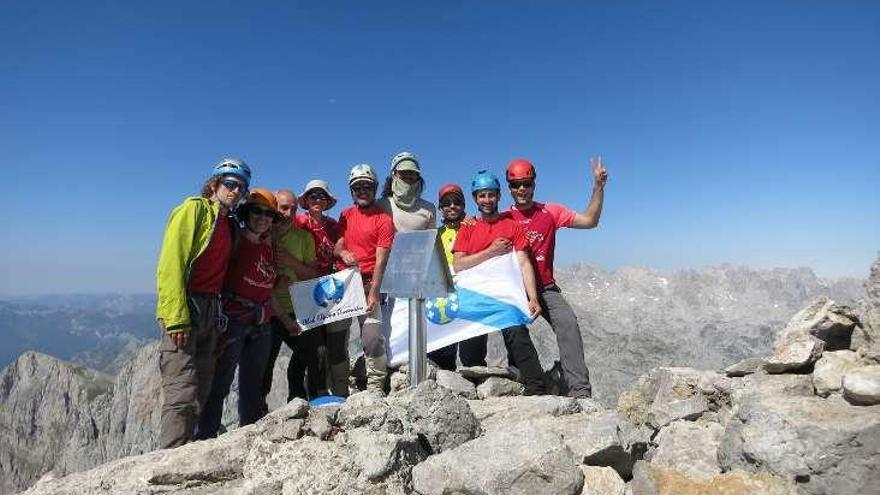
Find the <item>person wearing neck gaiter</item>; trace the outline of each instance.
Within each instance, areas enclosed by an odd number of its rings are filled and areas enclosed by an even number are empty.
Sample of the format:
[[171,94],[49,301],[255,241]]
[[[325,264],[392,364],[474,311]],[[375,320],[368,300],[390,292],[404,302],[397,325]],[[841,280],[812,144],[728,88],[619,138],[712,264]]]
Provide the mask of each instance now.
[[379,207],[392,216],[396,231],[401,232],[432,229],[436,228],[436,206],[421,197],[425,184],[424,180],[421,176],[419,162],[415,155],[409,152],[401,152],[393,157],[391,163],[391,172],[385,182],[382,197],[378,202]]

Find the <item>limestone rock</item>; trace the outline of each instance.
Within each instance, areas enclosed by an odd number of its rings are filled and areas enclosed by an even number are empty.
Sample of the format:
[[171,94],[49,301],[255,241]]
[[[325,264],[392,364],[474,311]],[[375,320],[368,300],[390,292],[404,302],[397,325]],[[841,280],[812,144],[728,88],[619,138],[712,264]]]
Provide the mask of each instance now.
[[732,419],[727,423],[719,449],[719,462],[723,470],[767,471],[786,480],[797,482],[800,489],[809,494],[831,493],[843,495],[869,493],[880,485],[880,406],[853,407],[837,395],[829,398],[770,396],[755,395],[748,398],[738,405]]
[[439,385],[435,381],[429,380],[419,384],[415,389],[409,389],[404,393],[390,396],[386,402],[403,410],[402,417],[410,425],[410,431],[425,439],[432,453],[439,453],[456,447],[480,435],[480,423],[465,400]]
[[799,495],[794,483],[773,476],[767,473],[750,473],[739,470],[726,473],[707,479],[694,480],[687,477],[684,473],[668,468],[648,464],[644,462],[638,462],[634,470],[634,478],[632,484],[632,493],[642,495]]
[[341,429],[338,422],[338,417],[341,406],[336,405],[332,406],[326,406],[309,410],[308,418],[303,426],[304,431],[322,440],[329,440],[334,438],[336,433]]
[[574,414],[557,417],[547,416],[517,427],[532,431],[536,430],[553,432],[561,436],[564,442],[574,454],[580,464],[611,467],[624,479],[630,479],[633,464],[641,454],[651,434],[638,430],[615,411],[604,411],[591,414]]
[[489,366],[474,366],[470,367],[461,367],[456,370],[463,377],[477,383],[481,383],[490,377],[498,377],[510,379],[515,379],[515,375],[505,367]]
[[704,413],[717,410],[727,404],[729,392],[732,386],[730,378],[713,372],[684,368],[660,367],[643,376],[620,396],[617,410],[635,424],[650,424],[657,429],[679,419],[696,419]]
[[383,432],[376,432],[364,429],[356,429],[345,433],[340,441],[352,451],[354,461],[361,473],[370,480],[381,480],[393,472],[403,469],[407,469],[428,457],[428,453],[421,447],[418,438],[414,435],[395,435]]
[[651,465],[673,469],[692,479],[710,478],[721,473],[717,458],[718,447],[724,428],[719,424],[713,422],[697,421],[699,422],[677,421],[660,430],[654,441],[657,445],[650,458]]
[[455,372],[444,370],[438,370],[436,373],[436,380],[439,385],[466,399],[477,399],[477,393],[475,385],[460,374]]
[[515,381],[505,378],[492,376],[488,378],[481,384],[477,386],[476,391],[479,398],[484,399],[491,397],[514,396],[522,395],[524,391],[523,385]]
[[383,431],[400,434],[404,432],[404,425],[400,410],[393,408],[377,393],[369,391],[363,391],[350,396],[338,411],[336,421],[340,427],[347,430],[361,427],[365,427],[375,431]]
[[848,372],[862,365],[861,364],[857,354],[849,350],[840,350],[842,351],[825,352],[820,359],[816,362],[812,376],[816,394],[822,397],[826,397],[832,393],[840,390],[842,386],[843,376]]
[[425,495],[456,493],[510,494],[532,495],[537,493],[570,494],[580,494],[583,486],[583,474],[577,464],[575,456],[563,442],[561,436],[550,432],[536,430],[532,431],[497,431],[476,439],[457,448],[431,457],[416,466],[412,471],[413,487],[417,493]]
[[853,404],[866,405],[880,404],[880,365],[870,365],[847,372],[843,379],[843,383],[844,397]]
[[[41,353],[28,352],[21,355],[15,362],[0,373],[0,437],[0,493],[10,493],[26,487],[46,471],[55,468],[61,473],[93,466],[101,461],[100,431],[91,414],[91,404],[110,389],[112,382],[110,377],[84,368],[73,366]],[[55,466],[64,459],[64,452],[69,448],[71,452],[64,466]]]
[[580,468],[584,475],[584,486],[581,495],[624,495],[626,484],[613,468],[607,467],[589,466],[581,465]]
[[858,319],[852,309],[847,306],[838,305],[824,296],[817,299],[793,316],[785,327],[777,336],[775,345],[777,349],[781,344],[798,340],[808,335],[825,342],[827,350],[835,350],[848,349],[850,345],[851,335],[854,328],[858,323]]
[[796,372],[807,368],[818,360],[825,348],[825,343],[818,339],[809,335],[800,335],[779,343],[775,348],[773,354],[766,358],[764,366],[765,371],[776,374],[783,373]]
[[473,400],[468,402],[483,431],[487,433],[495,431],[509,429],[509,425],[532,420],[546,416],[562,416],[581,412],[581,406],[578,400],[572,398],[551,396],[526,396],[522,397],[497,397],[484,400]]
[[814,396],[813,383],[810,375],[794,375],[790,374],[778,375],[769,375],[761,373],[749,375],[733,382],[730,395],[732,403],[736,404],[742,402],[751,397],[772,397],[776,396],[787,397],[809,397]]
[[728,366],[724,371],[728,377],[740,377],[761,371],[766,363],[766,359],[758,357],[750,357]]

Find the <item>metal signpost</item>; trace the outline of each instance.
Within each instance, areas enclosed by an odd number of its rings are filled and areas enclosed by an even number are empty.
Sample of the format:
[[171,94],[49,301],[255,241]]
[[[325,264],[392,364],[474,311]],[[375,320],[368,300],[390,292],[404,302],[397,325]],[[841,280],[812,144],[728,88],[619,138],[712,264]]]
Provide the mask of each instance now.
[[409,367],[410,385],[415,386],[426,378],[427,370],[425,303],[427,298],[446,297],[453,289],[452,279],[436,229],[423,231],[403,232],[396,233],[380,291],[392,297],[408,298],[409,328]]

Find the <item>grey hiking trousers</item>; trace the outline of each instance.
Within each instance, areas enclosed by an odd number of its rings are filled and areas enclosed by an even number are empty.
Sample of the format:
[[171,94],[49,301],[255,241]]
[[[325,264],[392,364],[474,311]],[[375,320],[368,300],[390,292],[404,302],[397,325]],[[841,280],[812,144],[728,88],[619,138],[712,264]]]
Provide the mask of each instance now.
[[572,397],[590,397],[592,393],[588,370],[585,363],[583,342],[576,315],[561,293],[560,289],[554,285],[539,291],[539,299],[542,310],[542,315],[552,328],[556,336],[564,379],[568,388],[568,395]]
[[191,317],[191,328],[187,346],[179,349],[162,328],[162,340],[159,347],[160,357],[159,362],[164,398],[161,415],[160,448],[170,448],[182,445],[191,440],[200,414],[210,393],[216,362],[215,351],[219,334],[218,328],[219,308],[219,296],[203,295],[188,295],[188,305]]

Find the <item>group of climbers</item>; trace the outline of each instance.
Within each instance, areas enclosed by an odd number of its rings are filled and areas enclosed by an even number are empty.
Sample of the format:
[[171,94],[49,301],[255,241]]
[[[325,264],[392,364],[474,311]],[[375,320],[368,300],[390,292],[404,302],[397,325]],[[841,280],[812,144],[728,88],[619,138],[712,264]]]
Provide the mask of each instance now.
[[[198,197],[188,198],[170,213],[157,268],[158,307],[157,316],[162,332],[160,359],[163,395],[160,447],[167,448],[219,434],[223,404],[238,369],[240,424],[251,424],[266,414],[275,361],[284,343],[293,351],[287,370],[288,399],[349,395],[349,328],[360,328],[368,388],[382,392],[388,372],[382,321],[390,319],[394,299],[381,297],[381,286],[395,233],[437,228],[437,206],[422,197],[426,187],[419,162],[411,152],[395,154],[379,198],[379,177],[369,164],[356,165],[350,170],[348,184],[353,204],[341,212],[338,221],[325,213],[338,203],[325,180],[310,180],[298,197],[291,190],[250,189],[251,169],[241,160],[228,157],[216,165]],[[520,158],[509,163],[505,176],[513,203],[510,209],[500,212],[501,182],[493,173],[481,169],[472,178],[470,192],[478,213],[467,217],[464,189],[453,183],[440,188],[437,198],[441,214],[439,234],[451,271],[463,271],[498,255],[513,252],[522,272],[531,317],[543,316],[555,331],[568,396],[590,397],[591,390],[577,318],[554,281],[553,268],[556,229],[563,228],[592,228],[598,225],[607,173],[600,159],[592,160],[594,187],[585,212],[577,212],[558,204],[534,202],[537,173],[531,162]],[[364,282],[366,313],[351,320],[336,321],[304,332],[297,322],[288,287],[291,283],[330,274],[347,266],[357,266]],[[543,371],[527,327],[520,325],[501,330],[510,365],[518,369],[527,394],[546,394]],[[465,366],[486,366],[487,338],[486,334],[433,351],[428,356],[441,368],[455,370],[458,360]]]

